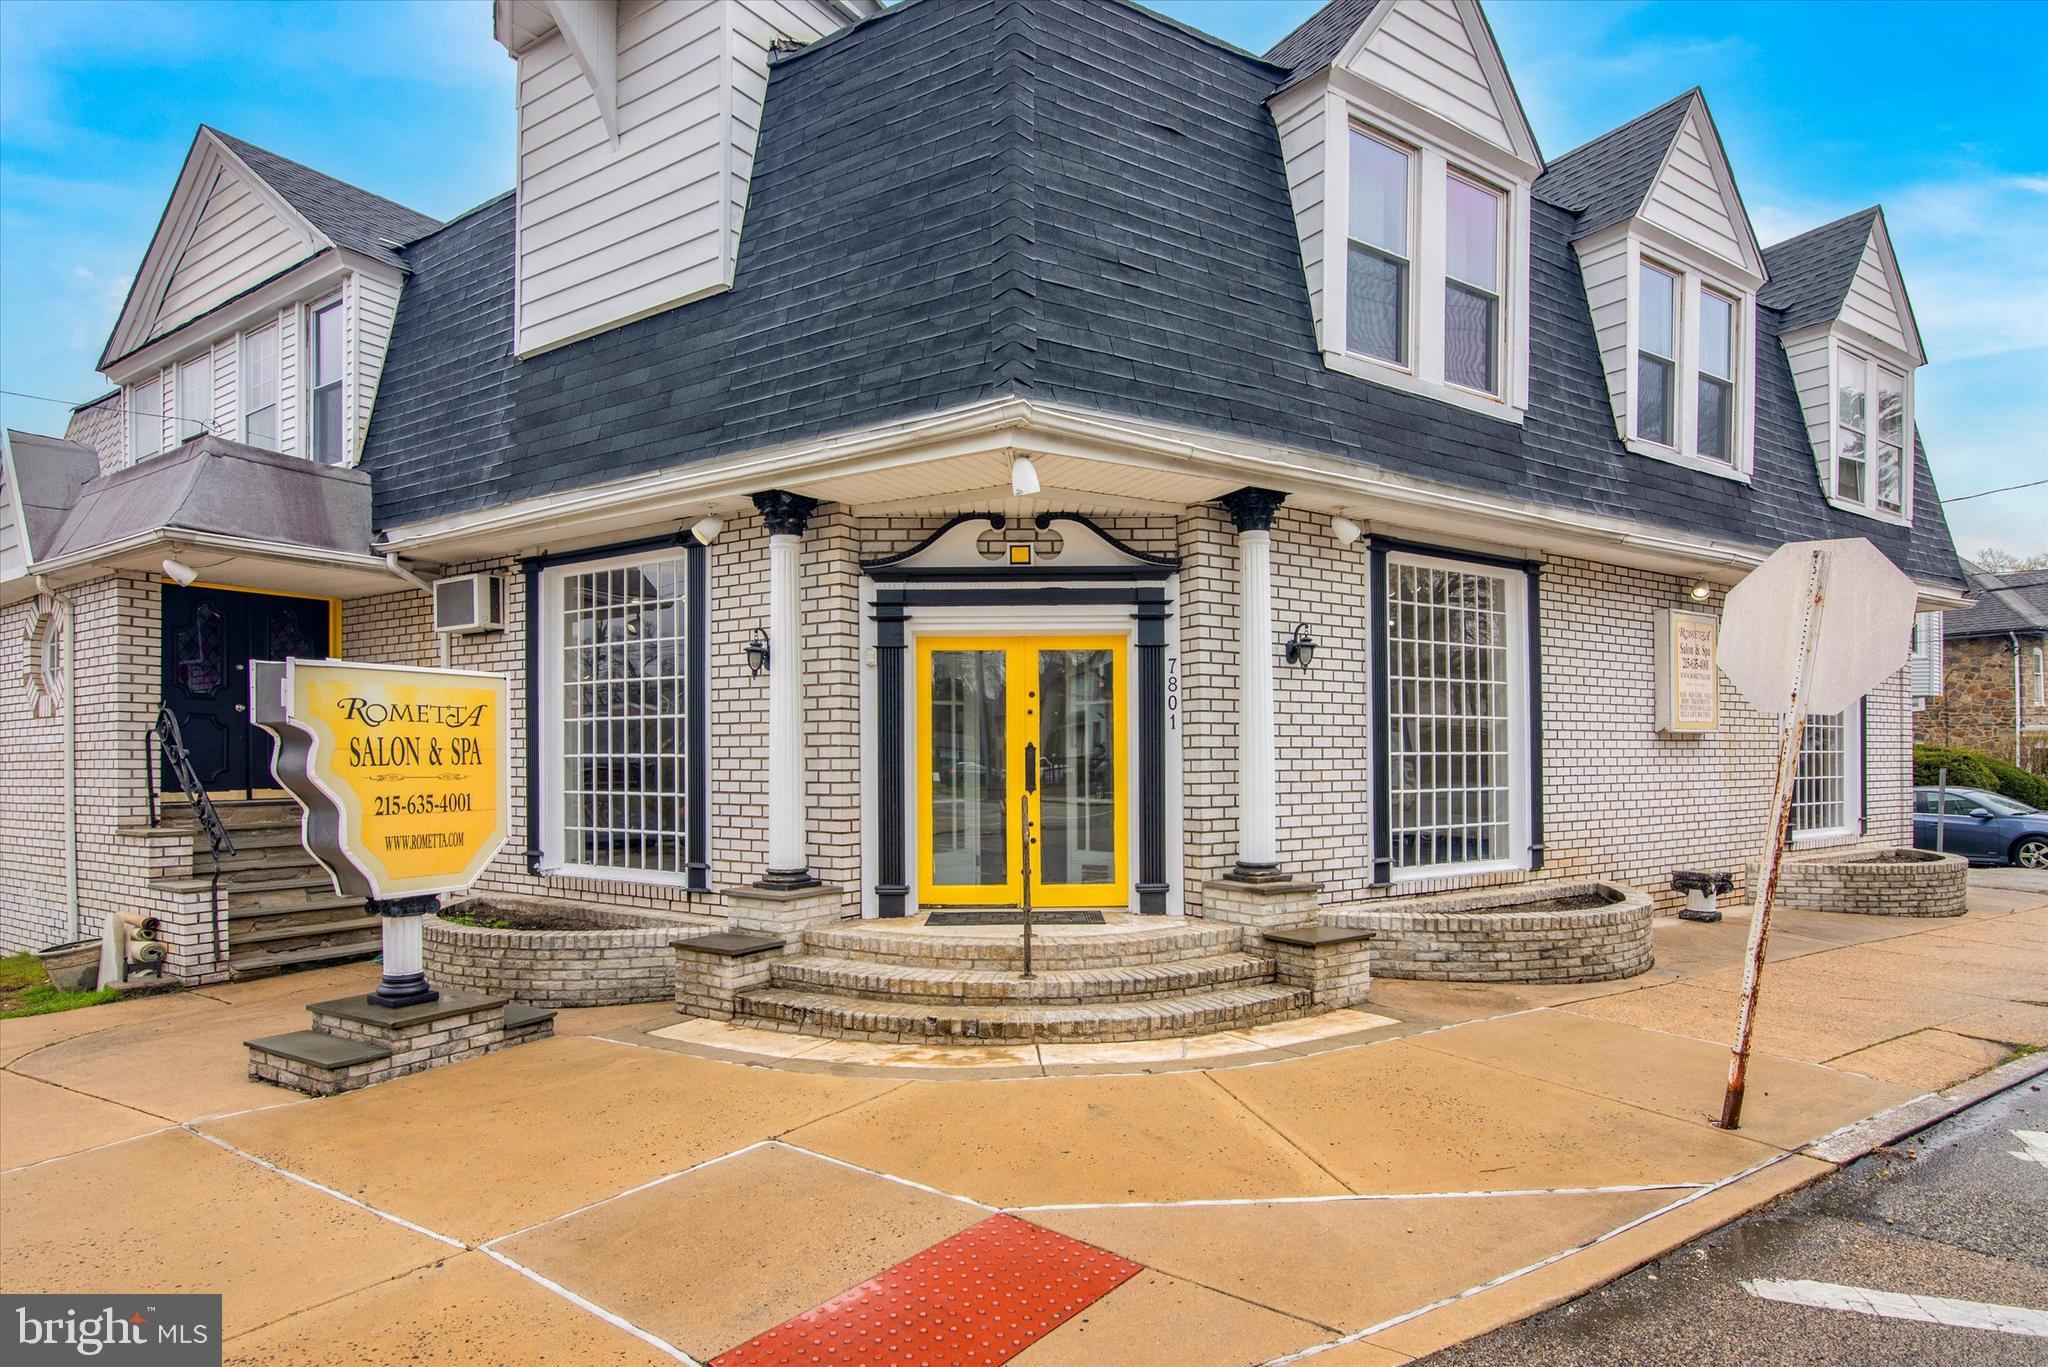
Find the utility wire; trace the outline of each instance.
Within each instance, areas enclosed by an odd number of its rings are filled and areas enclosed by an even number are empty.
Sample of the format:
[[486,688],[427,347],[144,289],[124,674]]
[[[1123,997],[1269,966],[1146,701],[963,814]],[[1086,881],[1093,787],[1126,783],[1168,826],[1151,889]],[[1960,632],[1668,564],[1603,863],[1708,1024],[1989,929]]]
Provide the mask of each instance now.
[[2048,484],[2048,479],[2039,479],[2033,481],[1981,491],[1966,495],[1950,496],[1940,496],[1939,501],[1944,505],[1983,497],[1994,494],[2035,487]]
[[[81,404],[49,396],[36,395],[5,389],[0,389],[2,395],[58,404],[75,411],[88,407],[96,407],[107,401],[103,400],[88,404]],[[122,404],[108,404],[109,411],[161,418],[165,415],[132,408]],[[209,435],[224,436],[211,421],[193,418],[174,418],[178,422],[189,422],[204,427]]]

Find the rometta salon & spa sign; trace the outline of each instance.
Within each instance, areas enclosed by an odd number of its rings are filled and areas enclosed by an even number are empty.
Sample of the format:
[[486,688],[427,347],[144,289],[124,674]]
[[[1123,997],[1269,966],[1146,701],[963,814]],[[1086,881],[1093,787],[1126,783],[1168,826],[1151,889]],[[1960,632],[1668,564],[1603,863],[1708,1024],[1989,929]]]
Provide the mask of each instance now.
[[334,878],[338,893],[382,900],[465,890],[504,844],[510,831],[508,680],[500,674],[330,661],[293,660],[252,664],[253,718],[277,739],[276,777],[305,807],[304,844]]

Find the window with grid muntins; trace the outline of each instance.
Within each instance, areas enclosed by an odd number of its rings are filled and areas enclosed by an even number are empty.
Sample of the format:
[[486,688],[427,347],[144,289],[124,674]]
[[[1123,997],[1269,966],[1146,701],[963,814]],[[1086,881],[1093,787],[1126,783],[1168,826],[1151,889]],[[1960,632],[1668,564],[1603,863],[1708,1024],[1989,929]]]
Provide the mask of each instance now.
[[684,557],[677,555],[565,574],[560,601],[562,852],[569,864],[676,876],[687,873],[687,583]]
[[1389,826],[1393,866],[1405,870],[1509,858],[1513,807],[1511,657],[1508,582],[1499,575],[1477,571],[1452,570],[1390,561],[1387,567],[1387,619]]
[[1791,828],[1794,833],[1835,830],[1848,827],[1850,790],[1847,742],[1846,713],[1809,716],[1802,731],[1800,755],[1791,803]]

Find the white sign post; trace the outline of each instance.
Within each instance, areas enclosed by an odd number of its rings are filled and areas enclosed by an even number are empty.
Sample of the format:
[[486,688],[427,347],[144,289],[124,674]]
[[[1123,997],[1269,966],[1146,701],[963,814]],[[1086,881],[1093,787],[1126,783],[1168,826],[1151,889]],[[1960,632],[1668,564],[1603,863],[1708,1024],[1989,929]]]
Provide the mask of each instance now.
[[1727,595],[1719,667],[1754,706],[1781,719],[1778,760],[1750,928],[1740,1008],[1720,1126],[1738,1128],[1771,912],[1787,836],[1805,718],[1844,710],[1903,667],[1908,657],[1917,591],[1911,581],[1865,539],[1792,543],[1780,548]]

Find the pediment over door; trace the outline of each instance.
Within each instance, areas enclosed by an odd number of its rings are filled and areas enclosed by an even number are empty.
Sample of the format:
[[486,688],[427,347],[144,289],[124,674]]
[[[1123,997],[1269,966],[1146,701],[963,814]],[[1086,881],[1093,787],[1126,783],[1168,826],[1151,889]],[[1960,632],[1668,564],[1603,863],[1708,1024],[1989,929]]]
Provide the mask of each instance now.
[[881,581],[929,579],[1165,579],[1179,570],[1178,558],[1149,554],[1130,547],[1089,519],[1077,514],[1043,513],[1028,522],[1013,522],[995,514],[970,514],[954,518],[915,547],[900,553],[864,562],[863,571]]

